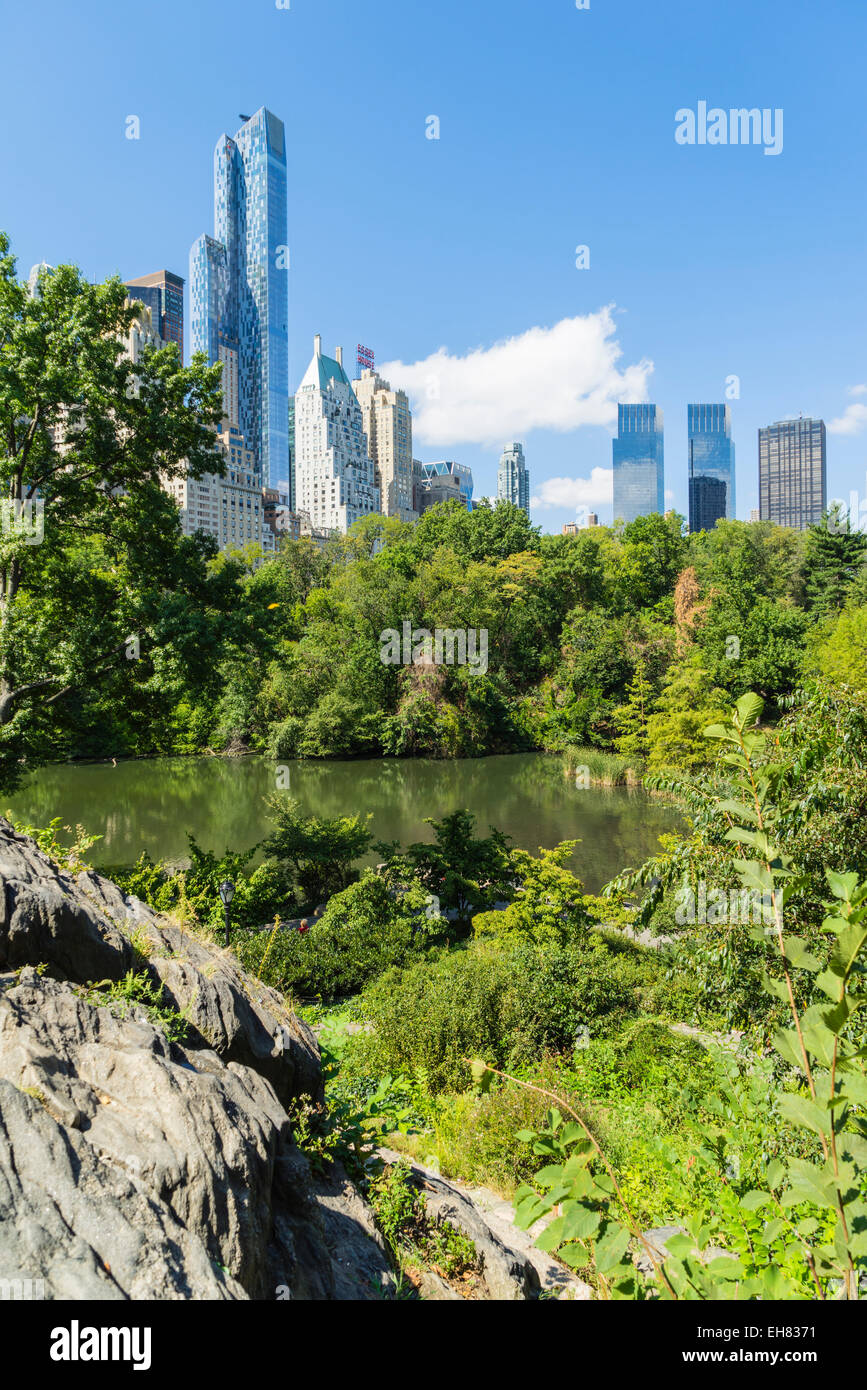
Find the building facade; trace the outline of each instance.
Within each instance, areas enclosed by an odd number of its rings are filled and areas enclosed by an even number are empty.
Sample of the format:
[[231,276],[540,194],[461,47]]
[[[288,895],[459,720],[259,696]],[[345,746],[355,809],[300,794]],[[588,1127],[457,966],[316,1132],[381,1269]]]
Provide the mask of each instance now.
[[385,515],[396,516],[405,521],[418,519],[413,504],[412,417],[407,394],[401,390],[392,390],[390,384],[382,379],[376,371],[368,368],[352,384],[361,408],[369,455],[374,464],[376,486],[380,489],[380,508]]
[[449,500],[457,500],[469,511],[473,511],[473,477],[471,469],[454,461],[439,461],[428,463],[413,459],[414,499],[414,508],[420,515],[430,507]]
[[380,511],[380,496],[375,480],[374,464],[369,455],[361,408],[343,366],[342,348],[337,349],[335,359],[322,354],[320,335],[314,338],[314,354],[304,379],[295,394],[294,428],[295,482],[295,506],[299,512],[309,514],[311,529],[346,532],[359,517]]
[[168,479],[163,484],[179,505],[183,534],[190,535],[197,531],[214,536],[220,549],[259,544],[265,551],[274,550],[274,534],[264,523],[264,502],[255,453],[235,427],[225,421],[218,438],[225,458],[225,475],[207,474],[199,479],[186,478]]
[[498,486],[497,493],[498,499],[510,502],[524,510],[529,516],[529,475],[521,443],[513,442],[506,445],[500,459],[498,470]]
[[664,512],[664,445],[663,412],[652,404],[619,404],[618,409],[618,435],[613,441],[613,491],[614,519],[629,523],[640,516]]
[[178,347],[182,363],[184,355],[184,279],[178,275],[164,269],[126,282],[130,299],[140,301],[151,310],[154,322],[164,342],[174,342]]
[[827,506],[827,470],[826,429],[823,420],[802,417],[798,419],[781,421],[759,429],[759,519],[802,530],[819,523]]
[[290,483],[289,451],[287,182],[284,123],[263,107],[244,123],[233,138],[222,134],[214,153],[214,237],[204,235],[195,242],[190,253],[191,348],[205,351],[211,363],[224,363],[224,414],[252,448],[263,483],[288,492]]
[[735,515],[735,447],[731,435],[731,408],[726,404],[696,404],[688,406],[689,514],[690,532],[709,531],[722,519],[733,519]]

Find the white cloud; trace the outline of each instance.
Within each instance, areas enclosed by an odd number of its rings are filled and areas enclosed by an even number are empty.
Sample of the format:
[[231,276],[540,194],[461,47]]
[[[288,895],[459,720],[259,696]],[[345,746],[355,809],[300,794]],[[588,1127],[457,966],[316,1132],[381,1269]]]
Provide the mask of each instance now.
[[462,357],[451,355],[445,346],[417,363],[388,362],[380,368],[382,375],[407,391],[412,401],[414,438],[426,445],[480,444],[490,445],[524,437],[535,428],[566,432],[584,425],[609,425],[616,420],[617,401],[646,401],[647,384],[654,365],[647,360],[618,369],[622,350],[616,338],[611,305],[591,314],[564,319],[550,328],[536,327],[488,347],[475,349]]
[[554,477],[543,482],[538,493],[531,498],[531,507],[535,509],[591,507],[613,503],[613,470],[594,467],[589,478]]
[[829,433],[837,435],[852,436],[859,434],[867,427],[867,403],[853,402],[846,409],[843,415],[831,421],[828,426]]
[[860,384],[849,388],[849,394],[853,396],[862,396],[867,394],[867,384]]

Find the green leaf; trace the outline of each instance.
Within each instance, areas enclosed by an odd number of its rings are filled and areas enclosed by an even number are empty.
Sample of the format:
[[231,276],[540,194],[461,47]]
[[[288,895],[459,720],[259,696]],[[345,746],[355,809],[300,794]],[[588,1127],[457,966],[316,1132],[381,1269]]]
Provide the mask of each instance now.
[[776,1029],[772,1036],[772,1042],[775,1049],[785,1060],[801,1071],[804,1071],[804,1061],[797,1035],[794,1029]]
[[832,894],[843,901],[850,901],[854,894],[858,884],[858,874],[853,872],[841,873],[826,869],[826,874]]
[[597,1271],[603,1274],[613,1269],[620,1264],[627,1250],[631,1236],[628,1229],[614,1222],[610,1222],[601,1240],[597,1241],[594,1250],[594,1261]]
[[784,1092],[778,1096],[778,1108],[783,1117],[802,1127],[806,1127],[820,1135],[830,1136],[833,1128],[832,1118],[829,1111],[801,1094]]
[[740,1206],[748,1211],[755,1211],[768,1204],[772,1199],[768,1192],[753,1189],[747,1192],[740,1200]]
[[778,1160],[772,1160],[768,1166],[766,1172],[766,1177],[770,1190],[775,1191],[780,1185],[785,1177],[785,1166]]
[[822,964],[808,949],[805,941],[798,937],[783,935],[783,942],[787,959],[794,966],[814,973],[822,969]]
[[772,977],[766,972],[762,973],[762,984],[766,991],[782,1001],[789,1002],[789,995],[787,986],[785,980],[779,980]]
[[570,1204],[564,1215],[564,1240],[585,1240],[595,1235],[601,1222],[601,1212],[579,1203]]
[[760,718],[764,708],[764,700],[754,692],[747,692],[737,700],[735,707],[739,724],[742,730],[747,730],[756,724]]
[[835,1204],[835,1191],[833,1182],[816,1166],[800,1159],[791,1159],[788,1166],[788,1174],[790,1186],[781,1199],[782,1206],[788,1207],[803,1202],[808,1202],[827,1208],[833,1208]]
[[555,1251],[562,1242],[565,1221],[565,1217],[561,1215],[550,1222],[534,1241],[536,1247],[544,1252],[549,1253]]

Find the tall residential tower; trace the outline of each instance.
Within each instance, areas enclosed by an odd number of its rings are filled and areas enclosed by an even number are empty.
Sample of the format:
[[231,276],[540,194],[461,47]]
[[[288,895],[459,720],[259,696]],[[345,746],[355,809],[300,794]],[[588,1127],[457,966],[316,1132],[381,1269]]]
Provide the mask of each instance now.
[[614,520],[621,519],[628,523],[640,516],[664,512],[664,460],[663,411],[652,404],[619,404],[618,409],[618,436],[613,441],[613,482]]
[[395,390],[372,369],[364,368],[359,378],[353,382],[353,388],[362,410],[363,428],[367,437],[369,455],[374,465],[376,486],[379,490],[381,510],[385,515],[396,516],[405,521],[416,521],[417,514],[413,507],[412,417],[408,399],[404,391]]
[[214,237],[202,235],[190,252],[191,310],[191,349],[205,351],[212,363],[223,362],[225,414],[231,425],[238,429],[252,451],[263,483],[289,492],[288,281],[287,184],[284,125],[264,106],[244,123],[233,138],[222,134],[214,153]]
[[521,443],[513,442],[506,445],[500,460],[498,470],[498,500],[506,500],[521,508],[529,515],[529,476]]

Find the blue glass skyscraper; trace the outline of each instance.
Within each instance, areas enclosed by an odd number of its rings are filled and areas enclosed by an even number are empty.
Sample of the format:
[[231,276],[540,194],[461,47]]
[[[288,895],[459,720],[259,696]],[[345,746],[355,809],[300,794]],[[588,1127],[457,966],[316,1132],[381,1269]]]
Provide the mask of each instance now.
[[618,409],[618,435],[613,441],[613,471],[614,517],[628,523],[640,516],[664,512],[664,453],[663,412],[652,404],[619,404]]
[[735,447],[731,435],[731,410],[727,404],[697,404],[688,406],[689,490],[689,528],[691,532],[711,530],[719,519],[733,519],[735,515]]
[[224,414],[242,432],[256,456],[263,484],[289,492],[288,285],[287,181],[284,125],[264,107],[243,123],[234,138],[222,134],[216,145],[214,157],[214,237],[202,236],[190,249],[191,350],[205,350],[211,362],[224,362]]

